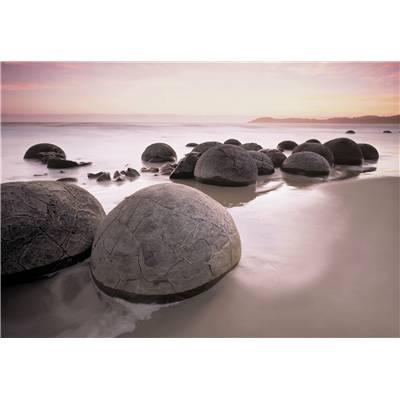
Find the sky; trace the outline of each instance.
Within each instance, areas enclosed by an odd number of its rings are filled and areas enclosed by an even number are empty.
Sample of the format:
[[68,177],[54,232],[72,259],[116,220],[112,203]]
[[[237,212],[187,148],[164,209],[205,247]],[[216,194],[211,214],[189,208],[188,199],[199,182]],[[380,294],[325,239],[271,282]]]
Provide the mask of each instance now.
[[198,116],[214,115],[258,117],[262,116],[283,117],[302,117],[321,118],[337,116],[392,115],[399,113],[399,63],[380,62],[370,63],[168,63],[128,63],[20,62],[2,62],[1,71],[2,115],[15,114],[100,114],[104,115],[159,114],[189,115]]

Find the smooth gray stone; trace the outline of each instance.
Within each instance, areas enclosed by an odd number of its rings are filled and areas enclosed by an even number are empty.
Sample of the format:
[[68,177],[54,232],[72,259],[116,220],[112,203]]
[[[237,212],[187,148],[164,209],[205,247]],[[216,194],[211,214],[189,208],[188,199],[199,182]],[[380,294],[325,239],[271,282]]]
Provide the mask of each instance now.
[[273,163],[274,167],[279,168],[286,159],[287,158],[285,154],[280,150],[276,149],[265,149],[260,151],[260,152],[267,154],[271,159]]
[[164,162],[175,161],[177,157],[176,153],[172,147],[165,143],[154,143],[146,147],[141,157],[142,161],[155,163]]
[[197,153],[200,155],[204,153],[204,152],[217,145],[218,145],[222,144],[220,142],[212,141],[207,141],[209,142],[204,142],[200,144],[199,144],[192,149],[192,152]]
[[39,154],[42,153],[51,153],[55,154],[59,157],[57,158],[61,158],[65,159],[66,158],[66,154],[65,153],[60,147],[53,144],[47,143],[42,143],[31,146],[28,150],[27,150],[24,156],[24,159],[36,159],[40,160],[43,158],[44,154]]
[[280,142],[277,147],[278,150],[283,150],[281,151],[288,150],[293,150],[297,145],[297,143],[291,140],[286,140],[281,142]]
[[379,159],[379,153],[377,149],[373,146],[369,144],[365,143],[358,143],[358,145],[363,155],[363,158],[366,160],[375,160]]
[[215,146],[202,154],[196,164],[194,173],[195,179],[201,182],[215,185],[226,186],[246,186],[256,182],[258,172],[255,160],[250,156],[248,151],[239,146],[223,144]]
[[96,198],[84,189],[80,187],[66,183],[53,181],[33,181],[29,182],[13,182],[1,184],[1,225],[2,247],[1,259],[2,271],[2,283],[6,284],[27,281],[56,271],[71,265],[89,256],[96,229],[105,216],[104,210]]
[[328,161],[329,165],[333,165],[334,163],[334,157],[332,151],[327,147],[319,143],[307,142],[306,142],[299,145],[294,148],[292,153],[302,152],[307,151],[316,153],[322,156]]
[[259,151],[249,151],[250,156],[256,161],[256,163],[258,171],[258,175],[269,175],[274,173],[274,166],[272,161],[270,157],[266,154]]
[[93,246],[91,266],[92,275],[99,288],[110,295],[136,302],[156,302],[161,303],[175,301],[192,296],[212,286],[235,266],[239,262],[241,255],[241,246],[240,237],[232,217],[223,206],[202,192],[184,185],[168,183],[154,185],[141,190],[128,197],[109,213],[97,231]]
[[324,176],[329,175],[330,171],[330,166],[326,159],[317,153],[305,151],[292,154],[284,161],[281,167],[282,171],[293,174],[309,176]]
[[363,155],[357,143],[352,140],[348,138],[335,138],[323,144],[332,151],[335,160],[335,164],[350,165],[358,165],[362,164]]
[[257,151],[262,149],[262,146],[256,143],[245,143],[241,145],[242,148],[246,150],[253,151]]

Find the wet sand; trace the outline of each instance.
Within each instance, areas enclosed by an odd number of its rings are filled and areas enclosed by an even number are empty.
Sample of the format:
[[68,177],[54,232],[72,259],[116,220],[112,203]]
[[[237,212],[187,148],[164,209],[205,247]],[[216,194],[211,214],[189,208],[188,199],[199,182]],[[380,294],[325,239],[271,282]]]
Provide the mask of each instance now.
[[51,278],[2,290],[2,335],[29,337],[102,337],[112,336],[133,337],[398,337],[399,331],[399,177],[372,178],[365,179],[355,178],[343,181],[315,183],[306,178],[290,178],[283,187],[278,180],[268,183],[260,194],[256,189],[220,188],[197,184],[197,188],[203,190],[228,207],[235,220],[242,238],[242,258],[238,266],[211,289],[193,298],[166,306],[133,304],[104,296],[93,285],[88,268],[90,259]]

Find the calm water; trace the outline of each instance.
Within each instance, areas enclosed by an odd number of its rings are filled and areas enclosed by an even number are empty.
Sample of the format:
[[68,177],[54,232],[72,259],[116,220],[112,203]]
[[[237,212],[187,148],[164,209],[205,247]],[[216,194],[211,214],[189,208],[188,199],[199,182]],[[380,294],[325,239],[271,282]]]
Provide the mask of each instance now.
[[[399,143],[398,126],[361,125],[348,127],[343,125],[272,124],[267,126],[248,124],[171,124],[7,124],[2,127],[2,182],[41,179],[55,179],[68,176],[76,177],[79,184],[95,195],[108,212],[124,198],[141,188],[160,182],[170,182],[168,177],[144,173],[134,182],[100,184],[87,179],[87,172],[122,170],[128,165],[138,170],[143,166],[140,157],[145,147],[154,142],[166,142],[176,150],[179,158],[189,151],[184,144],[212,140],[223,141],[232,137],[244,142],[256,142],[265,147],[275,148],[279,141],[290,139],[300,143],[313,137],[323,142],[336,137],[346,136],[358,142],[366,142],[375,146],[380,153],[377,170],[338,182],[282,175],[279,170],[271,176],[260,178],[256,185],[243,188],[225,188],[188,181],[182,182],[196,187],[228,207],[237,225],[242,238],[242,258],[238,266],[213,288],[204,293],[180,303],[167,306],[131,304],[105,296],[95,289],[88,271],[88,261],[64,271],[49,279],[2,290],[2,333],[7,336],[310,336],[397,336],[398,292],[398,197]],[[64,149],[69,159],[94,162],[91,166],[67,170],[62,174],[39,163],[22,160],[27,147],[40,142],[55,143]],[[355,136],[343,134],[349,128],[356,130]],[[385,129],[393,130],[394,134],[382,134]],[[33,174],[49,174],[42,178]]]

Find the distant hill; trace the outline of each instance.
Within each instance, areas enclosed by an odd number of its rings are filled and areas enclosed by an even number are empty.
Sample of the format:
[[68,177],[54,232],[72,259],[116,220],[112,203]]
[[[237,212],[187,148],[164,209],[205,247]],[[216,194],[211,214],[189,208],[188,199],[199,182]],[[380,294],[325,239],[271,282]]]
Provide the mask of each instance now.
[[322,119],[304,118],[279,118],[265,117],[257,118],[248,122],[252,123],[336,123],[351,124],[364,123],[371,124],[375,123],[380,124],[400,124],[400,115],[394,115],[392,116],[372,116],[350,117],[338,117]]

